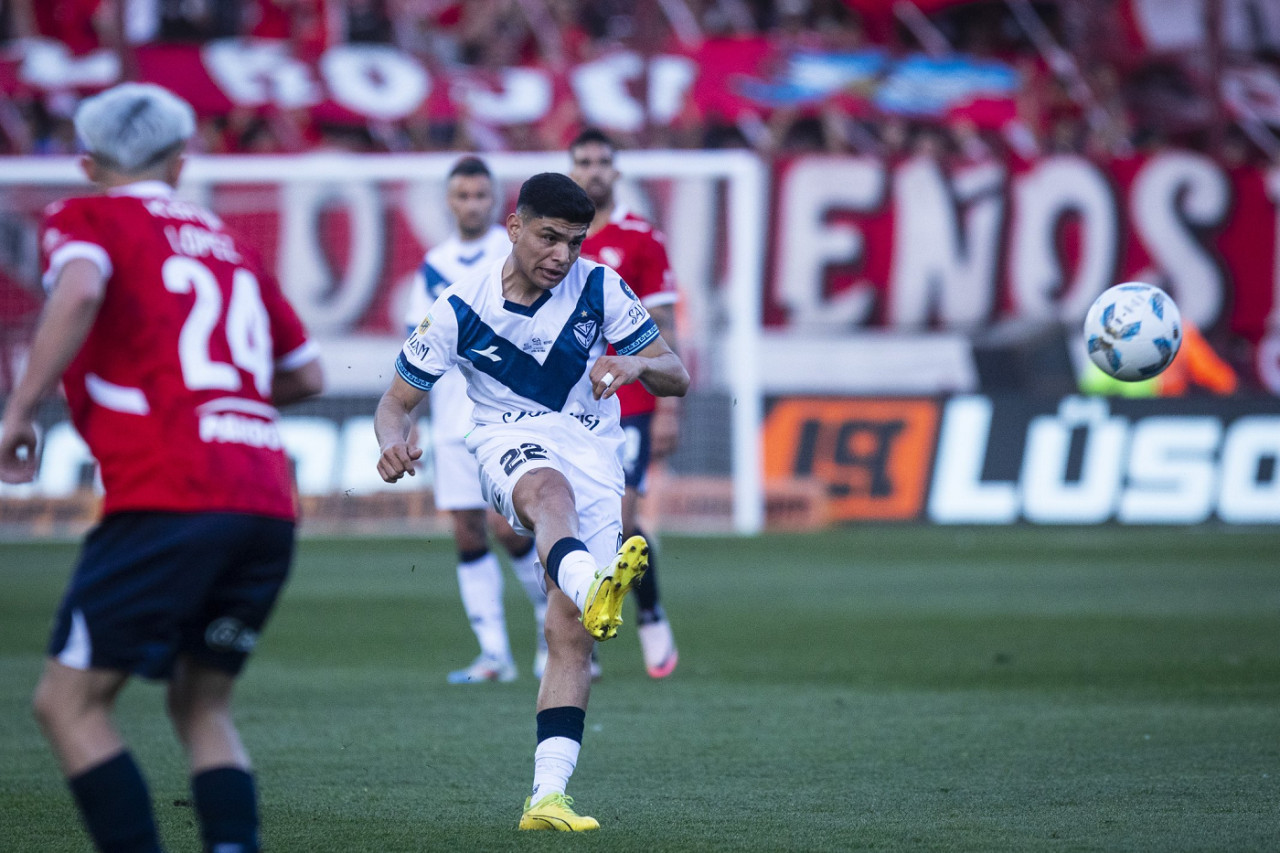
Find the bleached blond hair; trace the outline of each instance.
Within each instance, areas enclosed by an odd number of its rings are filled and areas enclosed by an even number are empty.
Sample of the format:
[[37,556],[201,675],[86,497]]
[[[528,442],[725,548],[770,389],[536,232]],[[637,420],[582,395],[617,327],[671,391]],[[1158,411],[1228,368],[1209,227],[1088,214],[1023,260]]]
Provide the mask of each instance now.
[[155,166],[180,149],[195,132],[195,114],[187,102],[161,86],[142,83],[123,83],[84,100],[75,113],[74,123],[77,135],[86,152],[111,169],[127,174],[138,173]]

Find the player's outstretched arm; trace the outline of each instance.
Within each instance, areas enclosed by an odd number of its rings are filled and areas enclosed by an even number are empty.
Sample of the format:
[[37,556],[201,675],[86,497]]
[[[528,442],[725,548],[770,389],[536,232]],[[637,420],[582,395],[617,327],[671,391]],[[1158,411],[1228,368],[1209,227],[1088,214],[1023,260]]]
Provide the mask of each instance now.
[[411,413],[427,393],[410,385],[397,375],[378,403],[374,420],[375,433],[381,449],[377,470],[385,482],[394,483],[407,474],[415,476],[414,462],[422,456],[422,449],[410,443]]
[[595,363],[590,372],[595,398],[602,399],[616,394],[617,388],[630,382],[639,381],[653,394],[660,397],[683,396],[689,388],[690,378],[681,360],[659,335],[642,350],[631,356],[602,356]]
[[36,435],[33,421],[37,405],[56,385],[68,365],[79,351],[91,329],[105,294],[105,279],[97,266],[91,261],[82,258],[69,260],[59,274],[39,321],[24,375],[8,399],[0,429],[0,480],[12,483],[30,482],[36,470]]

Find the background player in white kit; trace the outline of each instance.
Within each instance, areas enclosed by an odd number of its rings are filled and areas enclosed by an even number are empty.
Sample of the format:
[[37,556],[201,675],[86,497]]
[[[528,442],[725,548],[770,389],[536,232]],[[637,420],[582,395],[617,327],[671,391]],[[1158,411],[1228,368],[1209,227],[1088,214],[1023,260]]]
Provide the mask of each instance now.
[[[472,425],[472,406],[461,371],[448,371],[433,387],[429,395],[432,429],[432,447],[435,475],[434,498],[437,509],[449,512],[458,555],[457,574],[461,599],[481,651],[470,666],[448,673],[449,683],[507,682],[515,679],[518,673],[511,654],[503,604],[503,575],[497,557],[489,549],[488,503],[481,492],[478,467],[464,440]],[[469,155],[450,168],[445,198],[458,230],[427,253],[411,288],[405,318],[410,335],[448,285],[507,257],[512,247],[505,228],[493,223],[496,198],[492,174],[483,160]],[[510,556],[513,569],[534,607],[537,632],[537,650],[533,667],[534,676],[540,678],[545,667],[546,643],[543,633],[546,599],[533,541],[513,531],[505,521],[495,516],[492,530]]]
[[[480,465],[485,495],[518,531],[532,532],[549,583],[546,629],[550,655],[538,695],[534,785],[519,823],[521,829],[589,830],[599,828],[596,819],[576,814],[565,790],[579,755],[591,682],[589,656],[595,641],[615,637],[625,596],[645,570],[648,547],[640,536],[621,544],[622,436],[616,388],[638,380],[658,396],[683,395],[690,384],[687,370],[663,340],[643,305],[612,269],[577,257],[595,208],[582,189],[564,175],[543,172],[523,183],[515,212],[505,220],[513,249],[507,260],[449,286],[405,344],[396,363],[396,375],[375,412],[375,428],[380,445],[379,474],[389,483],[411,473],[422,451],[408,442],[412,411],[439,378],[456,365],[466,376],[476,425],[466,440]],[[604,354],[611,343],[617,355]]]

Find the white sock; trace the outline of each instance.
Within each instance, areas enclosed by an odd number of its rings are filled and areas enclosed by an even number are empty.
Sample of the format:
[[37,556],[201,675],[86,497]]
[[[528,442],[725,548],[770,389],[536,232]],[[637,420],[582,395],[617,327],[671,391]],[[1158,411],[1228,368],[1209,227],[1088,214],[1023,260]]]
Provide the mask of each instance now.
[[561,561],[558,576],[558,581],[561,591],[570,597],[580,612],[583,610],[590,587],[599,568],[588,551],[582,550],[574,550],[565,555]]
[[535,753],[535,763],[533,787],[531,795],[531,803],[536,803],[548,794],[565,792],[569,778],[575,769],[581,747],[580,742],[567,737],[556,736],[545,739],[538,744]]
[[502,597],[503,591],[503,580],[500,565],[495,555],[489,552],[479,559],[457,565],[457,574],[462,601],[473,631],[478,641],[482,654],[507,661],[511,656],[506,628]]
[[531,548],[526,554],[520,557],[512,557],[513,569],[534,609],[539,647],[545,647],[545,640],[543,631],[547,606],[547,598],[544,582],[545,573],[537,557],[536,549]]
[[527,553],[519,557],[511,557],[513,570],[525,591],[531,603],[536,607],[540,604],[545,606],[546,598],[546,592],[543,579],[545,574],[542,566],[538,559],[536,548],[531,548]]

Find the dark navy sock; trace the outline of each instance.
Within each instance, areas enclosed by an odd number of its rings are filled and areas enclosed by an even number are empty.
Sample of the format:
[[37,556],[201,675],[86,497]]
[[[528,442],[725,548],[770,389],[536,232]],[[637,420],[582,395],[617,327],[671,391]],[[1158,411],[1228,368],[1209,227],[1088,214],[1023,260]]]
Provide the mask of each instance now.
[[129,753],[125,751],[67,781],[88,831],[98,848],[105,853],[160,853],[161,849],[152,811],[148,789],[139,769]]
[[537,713],[537,743],[553,737],[564,737],[582,743],[585,720],[585,709],[572,706],[560,706],[546,709]]
[[558,577],[561,563],[564,557],[576,550],[588,551],[587,547],[581,540],[571,537],[565,537],[554,543],[549,552],[546,569],[548,575],[558,588],[560,588]]
[[[656,552],[651,546],[648,555],[648,566],[646,571],[634,588],[634,592],[638,615],[637,620],[638,624],[646,624],[662,620],[663,612],[660,603],[656,567]],[[637,528],[627,536],[636,535],[644,536],[644,532]]]
[[472,563],[484,557],[489,553],[489,549],[487,547],[468,551],[460,551],[458,557],[458,563],[463,564]]
[[195,775],[191,782],[195,809],[200,825],[206,851],[216,851],[220,853],[255,853],[259,850],[257,800],[253,775],[237,766],[207,770]]

